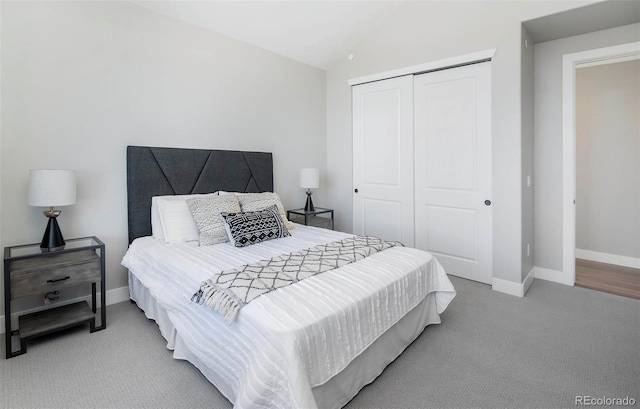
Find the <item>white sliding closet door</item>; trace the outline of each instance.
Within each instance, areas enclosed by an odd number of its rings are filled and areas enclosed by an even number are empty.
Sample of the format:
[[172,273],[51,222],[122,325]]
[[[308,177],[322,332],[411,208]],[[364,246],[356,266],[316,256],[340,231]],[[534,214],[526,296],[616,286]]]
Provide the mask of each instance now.
[[481,63],[414,76],[415,113],[415,244],[417,248],[433,253],[449,274],[485,283],[492,283],[492,264],[491,151],[491,74],[490,63]]
[[353,180],[354,230],[355,234],[376,236],[388,240],[401,241],[404,245],[414,246],[413,149],[413,75],[360,85],[353,87]]

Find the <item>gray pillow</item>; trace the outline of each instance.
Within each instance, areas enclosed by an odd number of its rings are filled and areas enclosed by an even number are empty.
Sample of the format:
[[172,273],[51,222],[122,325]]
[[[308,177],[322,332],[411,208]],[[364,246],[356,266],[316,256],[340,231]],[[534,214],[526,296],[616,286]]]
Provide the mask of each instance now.
[[188,199],[187,203],[199,231],[199,246],[206,246],[226,242],[228,238],[225,227],[225,223],[221,216],[221,212],[240,212],[241,208],[238,199],[233,195],[224,195],[220,196],[210,196],[198,198]]
[[225,227],[230,241],[236,247],[243,247],[268,240],[290,236],[290,234],[282,219],[279,214],[276,204],[261,210],[251,212],[223,213],[221,215],[225,222]]
[[273,192],[264,192],[262,193],[242,193],[237,195],[241,206],[242,212],[258,211],[266,208],[272,205],[276,205],[280,216],[288,230],[295,229],[295,224],[291,222],[287,219],[284,207],[278,195]]

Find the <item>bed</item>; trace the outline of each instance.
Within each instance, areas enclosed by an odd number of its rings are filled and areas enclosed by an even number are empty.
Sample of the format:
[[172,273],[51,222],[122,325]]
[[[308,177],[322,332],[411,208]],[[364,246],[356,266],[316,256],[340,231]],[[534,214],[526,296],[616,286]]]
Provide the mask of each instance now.
[[455,296],[455,291],[439,263],[429,253],[401,246],[395,246],[348,265],[316,275],[261,296],[242,308],[234,322],[228,322],[217,312],[190,299],[201,283],[220,271],[353,236],[345,233],[299,225],[290,231],[290,236],[236,249],[228,243],[200,247],[192,241],[169,244],[155,236],[152,221],[156,214],[151,211],[152,196],[204,194],[218,192],[273,192],[273,162],[271,153],[145,147],[129,146],[127,150],[127,173],[130,246],[122,262],[129,271],[130,298],[157,324],[175,358],[190,361],[237,408],[340,408],[356,395],[361,388],[370,383],[429,325],[440,322],[440,315]]

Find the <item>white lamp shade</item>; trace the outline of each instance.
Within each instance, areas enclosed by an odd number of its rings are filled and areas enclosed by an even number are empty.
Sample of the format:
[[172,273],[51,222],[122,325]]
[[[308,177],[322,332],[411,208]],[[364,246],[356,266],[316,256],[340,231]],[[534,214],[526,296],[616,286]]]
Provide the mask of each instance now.
[[28,193],[28,204],[32,206],[42,206],[46,207],[57,206],[65,206],[75,204],[76,200],[76,176],[75,171],[69,170],[52,170],[39,169],[35,170],[30,170],[29,176]]
[[306,168],[300,170],[300,187],[310,189],[314,189],[319,187],[319,169],[315,168]]

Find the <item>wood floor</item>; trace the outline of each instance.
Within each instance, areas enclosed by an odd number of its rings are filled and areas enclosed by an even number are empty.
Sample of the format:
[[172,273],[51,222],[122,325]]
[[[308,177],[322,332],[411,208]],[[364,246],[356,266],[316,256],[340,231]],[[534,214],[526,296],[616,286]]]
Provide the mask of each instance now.
[[632,298],[640,299],[640,269],[626,267],[603,263],[580,259],[576,259],[576,276],[575,285],[600,291]]

